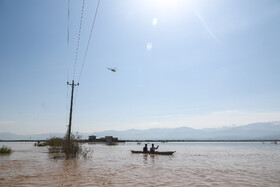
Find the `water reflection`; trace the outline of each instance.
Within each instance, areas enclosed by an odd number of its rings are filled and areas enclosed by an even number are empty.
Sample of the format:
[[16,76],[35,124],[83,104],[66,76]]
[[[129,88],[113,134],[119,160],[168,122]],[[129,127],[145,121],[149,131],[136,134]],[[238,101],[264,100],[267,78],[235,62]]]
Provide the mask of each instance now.
[[83,172],[80,167],[79,161],[77,159],[71,160],[71,159],[69,160],[65,160],[61,161],[62,175],[63,176],[61,176],[64,181],[64,184],[68,184],[70,185],[74,183],[78,183],[76,182],[79,181],[83,178],[82,174]]
[[143,161],[144,165],[147,165],[148,163],[148,155],[147,154],[143,154]]

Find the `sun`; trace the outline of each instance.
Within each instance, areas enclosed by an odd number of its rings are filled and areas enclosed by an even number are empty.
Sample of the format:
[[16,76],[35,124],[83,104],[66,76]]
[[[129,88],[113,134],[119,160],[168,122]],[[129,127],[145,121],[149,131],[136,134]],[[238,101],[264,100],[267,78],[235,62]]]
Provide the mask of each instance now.
[[178,8],[178,4],[179,4],[177,0],[151,0],[150,3],[152,3],[157,9],[167,11],[169,8],[169,10],[173,10]]
[[157,18],[161,19],[159,18],[171,19],[175,17],[186,13],[189,12],[192,7],[193,3],[193,0],[147,0],[149,1],[145,1],[145,6],[153,13],[155,18],[154,18],[153,22],[152,22],[154,26],[157,25],[158,21],[159,21]]
[[166,11],[174,11],[178,10],[182,7],[183,3],[185,6],[186,4],[188,5],[192,4],[192,0],[150,0],[149,3],[150,3],[156,7],[158,9]]

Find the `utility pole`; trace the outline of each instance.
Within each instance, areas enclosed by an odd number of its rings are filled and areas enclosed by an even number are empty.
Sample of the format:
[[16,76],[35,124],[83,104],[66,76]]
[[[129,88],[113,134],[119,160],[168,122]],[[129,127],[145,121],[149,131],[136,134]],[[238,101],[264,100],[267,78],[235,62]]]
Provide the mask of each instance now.
[[75,84],[74,85],[74,80],[72,80],[72,84],[71,84],[68,82],[67,81],[67,85],[71,85],[72,86],[71,98],[70,113],[69,120],[68,133],[67,138],[68,142],[70,142],[71,130],[72,115],[73,100],[74,87],[77,86],[79,86],[79,83]]

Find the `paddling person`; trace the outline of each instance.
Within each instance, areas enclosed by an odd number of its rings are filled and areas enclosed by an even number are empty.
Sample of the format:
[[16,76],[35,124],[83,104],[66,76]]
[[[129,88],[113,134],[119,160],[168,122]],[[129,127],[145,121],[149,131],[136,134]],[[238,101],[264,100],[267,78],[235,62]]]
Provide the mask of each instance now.
[[153,143],[152,146],[150,149],[150,153],[154,153],[157,148],[158,150],[159,145],[156,147],[155,148]]
[[143,152],[146,153],[148,152],[148,148],[146,143],[144,148],[143,146]]

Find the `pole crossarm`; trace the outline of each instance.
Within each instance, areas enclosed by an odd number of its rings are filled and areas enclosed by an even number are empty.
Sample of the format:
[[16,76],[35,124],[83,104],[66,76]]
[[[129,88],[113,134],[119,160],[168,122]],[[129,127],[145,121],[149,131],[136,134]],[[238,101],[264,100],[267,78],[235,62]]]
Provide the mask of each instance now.
[[80,86],[79,85],[79,83],[75,84],[74,85],[74,80],[72,80],[72,84],[71,85],[68,81],[67,84],[68,85]]

